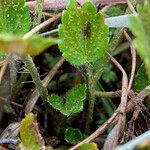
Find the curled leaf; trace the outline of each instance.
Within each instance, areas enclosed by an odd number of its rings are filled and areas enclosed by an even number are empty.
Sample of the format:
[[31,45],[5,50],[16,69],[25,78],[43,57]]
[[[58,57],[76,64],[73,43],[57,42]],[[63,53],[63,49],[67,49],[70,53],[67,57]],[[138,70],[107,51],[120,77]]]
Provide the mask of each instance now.
[[35,35],[27,39],[23,39],[22,37],[16,36],[9,34],[0,34],[0,50],[4,52],[13,52],[19,54],[27,55],[27,54],[31,55],[31,56],[40,54],[44,49],[48,48],[48,47],[57,43],[57,41],[53,39],[46,39],[37,35]]
[[43,146],[44,147],[45,147],[44,145],[44,141],[39,131],[39,129],[36,121],[33,114],[29,113],[31,114],[29,114],[25,117],[26,118],[22,120],[20,128],[20,132],[21,146],[23,149],[30,150],[41,150]]

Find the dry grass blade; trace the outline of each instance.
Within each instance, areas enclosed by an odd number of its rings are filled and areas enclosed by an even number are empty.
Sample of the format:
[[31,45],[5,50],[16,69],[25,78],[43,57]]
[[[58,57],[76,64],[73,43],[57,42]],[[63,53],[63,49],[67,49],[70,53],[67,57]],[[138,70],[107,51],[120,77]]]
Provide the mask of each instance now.
[[61,13],[60,13],[56,15],[42,23],[37,26],[30,31],[26,34],[24,35],[24,39],[27,39],[28,38],[39,31],[43,28],[45,27],[56,20],[61,17]]

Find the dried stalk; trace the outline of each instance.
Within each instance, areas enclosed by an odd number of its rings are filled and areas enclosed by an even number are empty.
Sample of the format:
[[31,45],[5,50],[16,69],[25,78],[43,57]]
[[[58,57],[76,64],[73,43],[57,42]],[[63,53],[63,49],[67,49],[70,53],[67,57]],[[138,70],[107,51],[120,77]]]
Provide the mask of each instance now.
[[128,87],[128,91],[131,89],[134,78],[136,66],[136,53],[135,49],[133,45],[133,43],[131,39],[127,33],[127,32],[124,31],[124,34],[127,40],[129,41],[131,50],[132,61],[132,65],[130,78]]

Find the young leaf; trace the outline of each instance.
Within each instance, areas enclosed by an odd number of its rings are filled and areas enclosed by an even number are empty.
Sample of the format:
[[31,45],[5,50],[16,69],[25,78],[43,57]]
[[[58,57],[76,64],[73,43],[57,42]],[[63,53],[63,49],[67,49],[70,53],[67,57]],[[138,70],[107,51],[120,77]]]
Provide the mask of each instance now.
[[144,88],[150,84],[150,80],[149,80],[147,75],[146,72],[144,64],[142,64],[139,69],[135,77],[135,81],[134,86],[137,92],[139,92],[144,89]]
[[80,84],[76,86],[69,91],[68,92],[66,98],[66,102],[63,102],[65,101],[61,99],[58,95],[52,94],[48,99],[48,101],[53,107],[54,108],[58,110],[64,115],[68,116],[72,114],[80,112],[83,108],[84,101],[86,97],[86,89],[87,89],[85,84]]
[[69,91],[67,92],[66,99],[66,104],[64,109],[62,109],[62,113],[68,116],[71,114],[80,112],[83,108],[84,100],[86,97],[86,86],[85,84],[81,85],[81,84],[77,86],[76,86]]
[[60,40],[58,45],[59,45],[60,50],[63,54],[64,58],[72,64],[78,66],[84,65],[86,63],[93,62],[97,60],[104,55],[105,52],[107,48],[108,42],[108,28],[106,24],[104,23],[104,19],[101,13],[96,13],[96,9],[92,3],[91,2],[87,2],[83,4],[82,8],[80,9],[77,8],[76,0],[70,0],[70,2],[66,10],[63,11],[62,19],[62,23],[59,27],[59,34]]
[[149,20],[150,14],[150,4],[149,2],[145,2],[143,6],[141,5],[139,5],[138,10],[138,15],[136,16],[131,16],[129,19],[129,26],[131,30],[136,37],[135,41],[134,39],[134,44],[140,56],[144,61],[149,78],[150,79],[150,48],[150,18]]
[[65,139],[68,143],[75,144],[83,139],[83,136],[80,130],[78,129],[74,129],[70,127],[66,129],[65,135]]
[[96,144],[92,142],[93,143],[88,143],[82,144],[81,147],[80,145],[78,149],[81,150],[98,150],[97,144]]
[[22,35],[29,31],[29,30],[31,26],[30,14],[28,9],[26,5],[25,7],[25,0],[1,0],[0,3],[0,32],[17,34]]
[[103,74],[102,75],[102,79],[107,83],[109,83],[115,81],[117,77],[116,76],[115,72],[113,70],[112,72],[112,67],[113,67],[111,63],[108,63],[104,68]]
[[4,34],[0,34],[0,51],[7,52],[15,52],[13,53],[28,55],[26,54],[33,55],[37,55],[42,52],[42,51],[48,47],[57,43],[57,41],[53,39],[46,39],[41,37],[37,35],[35,35],[27,39],[23,39],[22,37],[16,36],[10,34],[6,34],[6,33]]
[[25,148],[23,149],[34,150],[38,150],[42,149],[43,146],[44,148],[44,141],[40,133],[39,134],[39,129],[36,121],[33,115],[34,114],[29,114],[25,117],[26,118],[22,120],[20,128],[20,134],[21,144],[20,146]]

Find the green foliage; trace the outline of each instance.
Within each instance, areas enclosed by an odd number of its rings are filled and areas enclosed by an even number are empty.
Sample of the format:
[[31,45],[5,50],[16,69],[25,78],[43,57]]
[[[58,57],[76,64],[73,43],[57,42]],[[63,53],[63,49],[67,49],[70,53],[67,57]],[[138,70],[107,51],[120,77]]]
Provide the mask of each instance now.
[[84,65],[86,63],[93,62],[97,60],[104,55],[105,52],[107,48],[108,42],[108,28],[104,22],[104,19],[101,13],[96,13],[96,9],[92,3],[90,2],[85,2],[80,10],[77,7],[77,5],[75,0],[71,0],[66,10],[63,11],[62,19],[62,23],[59,27],[59,34],[60,40],[58,45],[59,45],[60,50],[63,54],[64,58],[72,64],[78,66]]
[[14,52],[19,54],[23,54],[28,55],[26,54],[33,55],[37,55],[43,51],[43,50],[49,46],[53,45],[57,43],[58,42],[53,39],[45,39],[37,35],[32,36],[27,39],[23,39],[22,37],[16,36],[10,34],[6,34],[7,33],[3,34],[0,34],[0,50],[4,52]]
[[14,52],[20,54],[38,55],[40,53],[46,48],[57,43],[58,42],[53,39],[45,39],[37,35],[31,37],[27,39],[26,40],[22,38],[23,34],[24,34],[30,30],[31,24],[30,14],[28,9],[26,5],[25,7],[25,1],[23,0],[2,0],[4,1],[0,1],[0,48],[1,52],[0,54],[0,58],[4,57],[7,54],[4,52]]
[[66,129],[65,135],[65,139],[68,143],[75,144],[83,139],[83,136],[80,130],[78,129],[74,129],[70,127]]
[[[26,5],[25,7],[25,1],[23,0],[1,0],[0,3],[0,33],[7,33],[13,34],[22,35],[29,31],[29,30],[31,26],[30,14],[28,9]],[[7,54],[3,52],[0,52],[0,59],[3,59]]]
[[150,3],[146,2],[145,1],[144,5],[139,5],[138,8],[138,15],[136,16],[131,16],[129,19],[129,26],[133,33],[136,37],[135,41],[134,39],[134,44],[139,54],[144,61],[148,75],[148,76],[150,80],[150,18]]
[[146,72],[144,64],[142,64],[139,69],[135,77],[135,79],[134,88],[135,88],[137,92],[139,92],[144,89],[144,88],[150,84],[150,80],[149,80],[147,75]]
[[121,4],[119,5],[113,5],[109,8],[111,9],[108,9],[108,11],[106,13],[109,17],[123,15],[125,13],[126,7],[127,6]]
[[81,145],[78,149],[79,150],[98,150],[97,144],[96,144],[92,142],[93,143],[86,143]]
[[44,143],[43,144],[43,140],[38,130],[38,127],[35,119],[33,115],[34,114],[29,114],[25,117],[26,118],[22,120],[20,128],[20,135],[21,143],[20,147],[24,147],[25,149],[32,150],[40,150],[42,147]]
[[107,83],[112,82],[116,80],[116,75],[114,71],[112,71],[112,67],[113,67],[111,63],[108,63],[104,68],[103,74],[102,75],[102,79]]
[[0,3],[0,32],[4,32],[13,34],[22,35],[29,31],[30,27],[31,27],[31,23],[29,11],[27,7],[26,5],[25,7],[25,1],[23,0],[1,0]]
[[64,115],[68,116],[72,114],[80,112],[83,108],[84,101],[86,97],[86,89],[87,89],[85,84],[80,84],[76,86],[69,91],[68,91],[66,95],[66,99],[65,103],[64,100],[62,98],[55,94],[52,94],[52,95],[48,97],[48,101],[52,106],[54,109],[58,110]]

